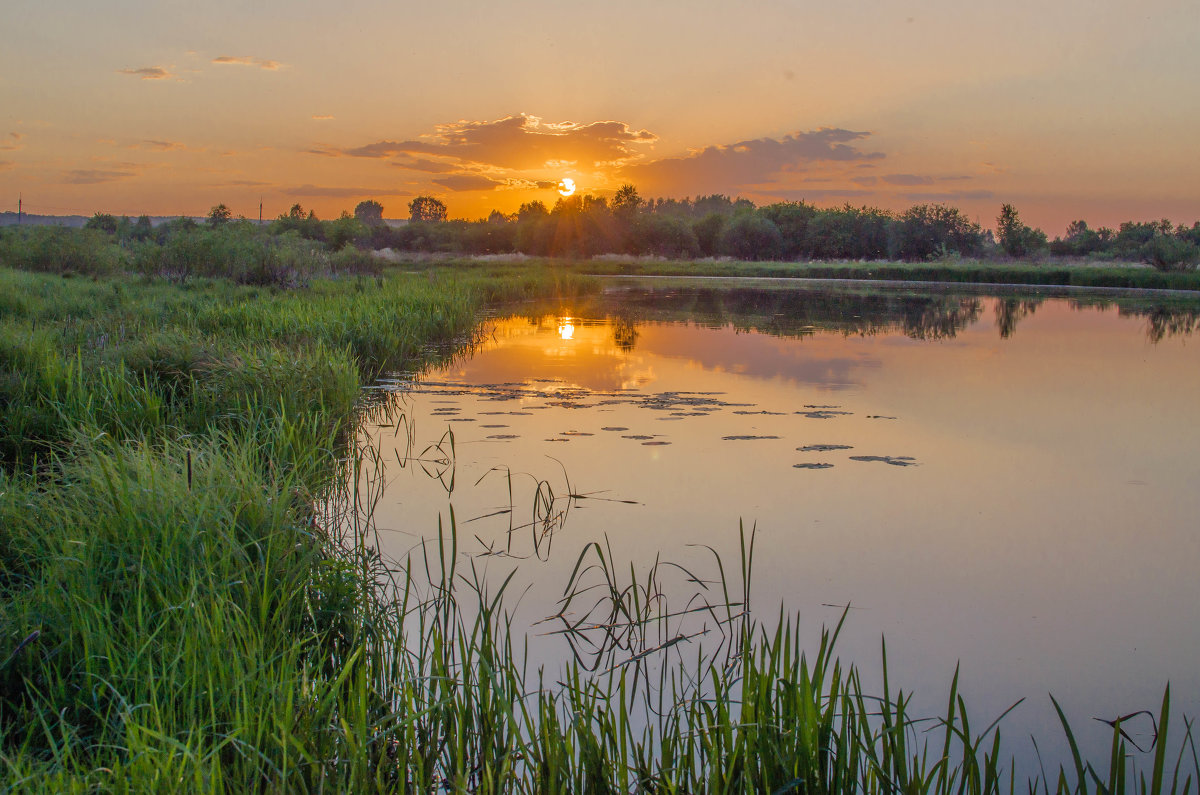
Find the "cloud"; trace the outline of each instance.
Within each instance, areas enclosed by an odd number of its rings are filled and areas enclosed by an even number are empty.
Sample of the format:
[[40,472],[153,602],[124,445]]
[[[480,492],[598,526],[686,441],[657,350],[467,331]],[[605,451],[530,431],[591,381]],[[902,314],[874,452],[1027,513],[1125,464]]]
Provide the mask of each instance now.
[[272,183],[256,180],[250,180],[231,180],[223,184],[231,186],[244,187],[267,187]]
[[887,184],[906,187],[913,186],[929,185],[934,184],[935,179],[931,177],[911,174],[893,174],[882,176],[880,179]]
[[271,71],[277,71],[284,65],[279,62],[272,60],[258,58],[250,56],[233,56],[223,55],[212,59],[212,64],[252,66]]
[[15,165],[10,161],[6,161],[0,160],[0,171],[6,170],[11,168]]
[[119,69],[116,73],[140,77],[143,80],[161,80],[173,77],[173,74],[163,67],[156,66],[146,67]]
[[473,174],[453,174],[445,177],[433,179],[432,182],[453,191],[464,191],[491,190],[507,183],[484,176]]
[[108,183],[136,176],[136,172],[128,170],[82,169],[76,169],[68,172],[64,181],[68,184],[83,185]]
[[333,115],[321,114],[313,114],[310,119],[322,121],[329,120],[334,120],[335,117]]
[[176,151],[188,149],[185,144],[179,142],[159,140],[144,140],[139,144],[135,144],[132,148],[145,149],[164,152],[169,151]]
[[461,163],[513,170],[528,170],[546,168],[548,163],[570,163],[592,168],[622,163],[641,155],[638,147],[656,141],[658,137],[646,130],[635,130],[623,122],[607,120],[588,123],[563,122],[547,124],[538,117],[521,114],[492,121],[460,121],[436,126],[434,133],[421,140],[392,141],[386,140],[342,150],[342,154],[355,157],[377,158],[421,154],[454,158]]
[[832,188],[826,189],[797,188],[793,189],[764,191],[765,194],[787,201],[813,201],[818,200],[861,197],[874,195],[875,191],[852,188]]
[[444,173],[456,170],[458,166],[448,163],[435,161],[427,159],[417,158],[409,160],[392,162],[391,165],[400,168],[411,170],[421,171],[429,173]]
[[995,197],[993,191],[987,190],[967,190],[961,191],[914,193],[905,194],[904,198],[912,201],[925,202],[947,202],[965,200],[990,199]]
[[316,186],[309,183],[301,186],[284,190],[285,194],[293,196],[316,197],[349,198],[376,196],[403,196],[412,195],[411,191],[383,188]]
[[23,139],[23,135],[16,132],[11,132],[6,139],[0,139],[0,151],[15,151],[22,148],[21,140]]
[[856,145],[871,133],[834,128],[821,128],[815,131],[797,132],[778,139],[762,138],[742,141],[734,144],[709,146],[686,155],[630,165],[622,171],[622,177],[638,185],[645,192],[684,193],[728,192],[755,185],[774,181],[783,173],[801,171],[806,163],[830,161],[845,162],[881,159],[885,156],[877,152],[864,152]]

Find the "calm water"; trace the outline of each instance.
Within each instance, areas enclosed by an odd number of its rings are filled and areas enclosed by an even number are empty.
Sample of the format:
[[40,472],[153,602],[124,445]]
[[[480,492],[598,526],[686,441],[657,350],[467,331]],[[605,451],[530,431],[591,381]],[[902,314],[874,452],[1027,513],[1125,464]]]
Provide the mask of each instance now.
[[[518,620],[529,624],[551,613],[583,545],[606,538],[619,562],[645,568],[658,556],[713,574],[708,544],[736,567],[740,526],[756,528],[753,608],[769,624],[781,606],[798,614],[813,640],[851,604],[840,655],[874,672],[885,635],[892,676],[930,712],[940,710],[957,662],[973,720],[980,728],[1021,697],[1029,699],[1003,723],[1013,752],[1023,753],[1035,732],[1043,753],[1055,758],[1063,747],[1047,694],[1053,692],[1092,747],[1106,750],[1110,730],[1093,720],[1156,707],[1169,680],[1177,707],[1200,716],[1200,521],[1200,397],[1200,345],[1194,312],[1080,299],[674,287],[613,287],[587,304],[523,309],[487,322],[482,343],[445,369],[385,385],[405,418],[404,430],[380,429],[376,442],[390,462],[412,455],[427,461],[390,466],[377,518],[385,553],[399,560],[455,511],[461,545],[494,580],[518,567]],[[540,482],[544,495],[587,494],[552,533],[536,539],[530,523]],[[534,655],[559,655],[554,638],[533,636]],[[453,468],[438,463],[437,442],[446,450],[453,429]],[[678,576],[679,599],[696,586]]]

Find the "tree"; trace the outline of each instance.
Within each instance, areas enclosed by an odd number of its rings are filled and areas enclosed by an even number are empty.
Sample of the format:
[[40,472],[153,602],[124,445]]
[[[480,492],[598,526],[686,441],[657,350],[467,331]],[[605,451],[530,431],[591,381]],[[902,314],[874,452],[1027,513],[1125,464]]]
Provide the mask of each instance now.
[[374,200],[366,200],[357,204],[354,210],[354,217],[367,226],[377,226],[383,223],[382,215],[384,209],[381,203]]
[[1046,246],[1046,234],[1040,230],[1031,228],[1020,221],[1018,214],[1012,204],[1003,204],[1000,214],[997,219],[997,237],[1002,248],[1012,257],[1021,257]]
[[231,211],[225,204],[221,203],[211,208],[208,214],[208,221],[209,225],[214,227],[222,225],[228,222],[232,217]]
[[438,199],[430,196],[418,196],[409,203],[410,220],[415,221],[429,221],[436,222],[445,221],[447,217],[447,209],[445,204]]
[[741,260],[764,260],[778,257],[782,242],[782,236],[778,227],[768,218],[755,212],[744,212],[734,216],[725,227],[721,235],[721,249],[727,254]]
[[117,230],[118,224],[116,217],[110,214],[97,212],[85,223],[84,228],[98,230],[111,234],[115,234]]
[[979,225],[966,218],[957,208],[936,204],[914,205],[896,220],[892,227],[889,255],[909,261],[927,260],[947,252],[956,252],[963,256],[977,255],[985,238]]
[[612,198],[611,207],[614,215],[627,221],[634,217],[644,202],[638,193],[636,187],[631,184],[623,184]]

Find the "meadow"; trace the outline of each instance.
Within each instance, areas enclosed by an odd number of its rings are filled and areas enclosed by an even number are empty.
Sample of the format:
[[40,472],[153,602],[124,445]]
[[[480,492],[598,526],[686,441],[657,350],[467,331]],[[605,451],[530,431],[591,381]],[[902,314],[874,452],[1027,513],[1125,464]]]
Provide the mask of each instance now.
[[901,687],[871,688],[836,654],[837,627],[824,631],[814,654],[795,616],[749,613],[754,543],[746,532],[738,561],[713,560],[718,597],[702,605],[720,638],[692,659],[662,660],[679,643],[672,614],[661,609],[655,564],[626,569],[612,549],[590,545],[565,590],[563,614],[572,602],[597,605],[565,630],[595,637],[596,663],[567,662],[560,671],[530,670],[506,613],[505,584],[488,584],[459,552],[453,515],[440,527],[439,542],[401,563],[382,560],[371,543],[370,507],[349,484],[379,464],[354,443],[356,422],[397,422],[371,405],[361,389],[379,374],[449,357],[491,303],[530,298],[559,301],[597,288],[574,267],[527,263],[389,270],[349,249],[316,247],[293,236],[235,236],[201,228],[194,237],[113,247],[107,240],[47,235],[7,239],[0,273],[0,792],[928,792],[1186,793],[1200,777],[1190,721],[1181,726],[1164,691],[1153,751],[1135,755],[1117,720],[1108,760],[1056,759],[1034,781],[1016,781],[995,715],[973,720],[951,681],[942,716],[911,716]]

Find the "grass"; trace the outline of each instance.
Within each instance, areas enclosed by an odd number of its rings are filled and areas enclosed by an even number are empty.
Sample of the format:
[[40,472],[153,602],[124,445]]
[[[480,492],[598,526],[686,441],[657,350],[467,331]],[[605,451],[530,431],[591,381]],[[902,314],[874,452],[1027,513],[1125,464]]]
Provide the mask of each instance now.
[[496,270],[507,262],[510,268],[549,265],[579,274],[645,276],[696,276],[797,278],[851,280],[913,281],[957,284],[989,284],[1185,290],[1200,291],[1200,271],[1163,272],[1140,264],[1080,261],[973,260],[954,257],[926,262],[877,261],[873,262],[784,262],[768,261],[750,262],[725,259],[681,260],[610,255],[588,259],[555,259],[497,255],[477,257],[412,257],[400,260],[407,266],[415,268],[452,266],[469,269]]
[[[306,287],[248,286],[225,279],[73,278],[0,269],[0,410],[4,417],[0,474],[0,792],[755,792],[986,793],[1015,792],[1183,794],[1200,778],[1190,722],[1176,729],[1165,692],[1152,761],[1141,765],[1116,726],[1109,764],[1093,767],[1076,750],[1065,766],[1026,784],[1016,781],[997,727],[976,729],[953,681],[944,714],[930,722],[909,714],[909,695],[887,683],[875,693],[836,654],[837,628],[821,634],[814,653],[795,616],[761,623],[749,609],[754,536],[746,534],[736,566],[715,557],[704,601],[672,606],[662,583],[670,566],[626,567],[604,543],[586,548],[565,591],[555,630],[580,653],[558,670],[530,670],[522,636],[511,623],[506,581],[496,585],[459,553],[453,514],[440,534],[401,566],[387,564],[373,550],[370,504],[348,480],[378,477],[378,458],[354,445],[354,422],[380,419],[362,406],[360,386],[378,373],[448,353],[487,302],[526,297],[569,299],[592,286],[570,273],[490,264],[475,271],[313,279]],[[551,533],[557,520],[551,493],[537,514]],[[702,652],[683,642],[708,628]]]

